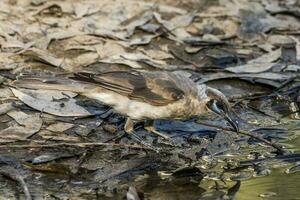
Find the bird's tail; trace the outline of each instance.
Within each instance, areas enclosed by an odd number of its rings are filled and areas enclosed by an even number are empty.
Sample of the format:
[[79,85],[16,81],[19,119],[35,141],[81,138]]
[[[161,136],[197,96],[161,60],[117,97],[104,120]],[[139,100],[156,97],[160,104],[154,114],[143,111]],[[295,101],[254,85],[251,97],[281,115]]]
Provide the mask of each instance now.
[[11,84],[11,86],[15,87],[31,89],[41,89],[54,90],[69,91],[77,93],[82,93],[87,91],[87,90],[95,88],[94,84],[89,84],[76,81],[72,80],[67,77],[37,77],[26,75],[24,76],[19,76],[17,80],[13,81]]

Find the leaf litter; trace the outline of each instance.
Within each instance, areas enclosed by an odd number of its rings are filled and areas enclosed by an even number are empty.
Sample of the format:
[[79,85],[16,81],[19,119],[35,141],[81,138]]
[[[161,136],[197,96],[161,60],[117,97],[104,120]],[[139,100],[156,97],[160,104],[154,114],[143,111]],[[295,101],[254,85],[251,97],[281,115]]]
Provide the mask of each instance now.
[[[71,98],[67,99],[67,101],[55,101],[48,96],[48,99],[36,97],[36,98],[18,90],[13,88],[11,88],[11,89],[15,96],[27,105],[41,112],[43,112],[51,114],[58,116],[63,116],[67,117],[68,116],[74,116],[78,117],[89,116],[92,114],[80,106],[76,104],[76,100],[75,100]],[[56,96],[52,96],[53,99]]]
[[[258,125],[265,127],[297,129],[297,124],[290,121],[299,119],[299,75],[300,71],[299,6],[297,1],[262,0],[254,1],[238,0],[240,1],[218,0],[213,2],[203,1],[125,1],[121,0],[107,1],[56,1],[30,0],[12,1],[0,1],[0,116],[1,155],[17,158],[28,163],[20,162],[17,168],[11,166],[6,174],[22,186],[25,198],[38,198],[48,193],[55,198],[83,198],[110,197],[114,199],[131,198],[155,198],[156,189],[161,189],[159,195],[161,199],[169,199],[173,197],[192,198],[230,198],[239,193],[240,181],[247,179],[252,182],[252,176],[272,169],[268,164],[265,170],[253,165],[248,167],[255,172],[244,171],[239,161],[250,157],[259,162],[258,158],[271,157],[277,158],[271,148],[265,146],[253,139],[232,134],[225,130],[219,129],[220,125],[226,126],[220,118],[210,114],[201,117],[201,122],[216,123],[211,126],[197,124],[194,120],[183,122],[158,120],[154,123],[160,130],[171,136],[177,146],[173,147],[167,142],[150,134],[138,125],[136,129],[139,135],[148,142],[161,147],[166,150],[158,155],[153,152],[145,152],[141,146],[131,144],[133,141],[126,137],[114,138],[122,132],[124,117],[103,105],[84,98],[74,93],[50,90],[25,90],[9,87],[14,78],[22,74],[35,74],[58,75],[81,71],[100,73],[116,70],[166,70],[188,76],[199,84],[204,83],[223,90],[231,100],[235,111],[241,119],[241,128],[248,130],[256,130]],[[267,129],[261,134],[265,139],[278,142],[297,152],[300,148],[293,149],[288,141],[292,141],[290,137],[296,138],[297,134],[278,133],[272,129]],[[300,165],[294,163],[284,169],[296,175]],[[183,174],[178,178],[170,178],[166,181],[158,175],[163,173],[168,174]],[[201,179],[191,180],[189,172],[199,172]],[[157,186],[152,190],[145,186],[146,182]],[[196,188],[196,192],[187,196],[186,192]],[[12,197],[16,197],[16,192],[7,189]],[[38,181],[34,177],[38,174],[42,174]],[[221,180],[214,185],[209,182]],[[171,186],[174,196],[168,191]],[[264,194],[271,191],[264,191],[256,195]],[[19,152],[11,148],[22,148]],[[228,182],[232,177],[236,183]],[[222,181],[227,184],[223,189]],[[65,173],[69,177],[59,176]],[[218,188],[218,195],[213,188]],[[233,166],[233,160],[238,161]],[[127,182],[130,178],[132,185]],[[283,156],[295,156],[288,154]]]

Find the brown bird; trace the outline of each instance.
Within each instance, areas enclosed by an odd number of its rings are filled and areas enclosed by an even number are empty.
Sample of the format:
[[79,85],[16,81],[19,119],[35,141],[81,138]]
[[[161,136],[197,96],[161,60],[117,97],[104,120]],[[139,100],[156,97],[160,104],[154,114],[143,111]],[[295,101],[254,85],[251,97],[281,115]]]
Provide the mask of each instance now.
[[[226,119],[237,132],[238,128],[237,122],[233,120],[230,104],[224,94],[218,90],[207,86],[203,84],[197,84],[187,77],[182,75],[169,72],[142,72],[114,71],[99,74],[85,73],[87,72],[76,73],[69,76],[59,77],[42,77],[22,76],[17,80],[13,82],[13,86],[32,89],[49,89],[75,92],[90,98],[95,99],[113,108],[118,112],[127,116],[127,119],[124,128],[125,132],[130,134],[144,144],[140,138],[134,132],[134,125],[133,121],[141,120],[168,119],[186,119],[203,114],[209,111],[212,111]],[[146,129],[158,134],[158,132],[154,130],[153,126],[147,126]]]

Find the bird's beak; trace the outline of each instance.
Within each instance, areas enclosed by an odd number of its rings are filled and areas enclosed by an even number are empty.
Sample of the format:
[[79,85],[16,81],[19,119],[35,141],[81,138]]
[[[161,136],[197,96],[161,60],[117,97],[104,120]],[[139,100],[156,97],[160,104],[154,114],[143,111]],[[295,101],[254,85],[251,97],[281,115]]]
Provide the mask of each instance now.
[[212,101],[214,102],[209,105],[208,106],[210,110],[221,116],[226,120],[229,122],[229,123],[233,128],[236,132],[239,132],[239,129],[237,121],[233,120],[235,118],[231,116],[232,114],[227,112],[222,109],[221,109],[217,106],[216,101]]

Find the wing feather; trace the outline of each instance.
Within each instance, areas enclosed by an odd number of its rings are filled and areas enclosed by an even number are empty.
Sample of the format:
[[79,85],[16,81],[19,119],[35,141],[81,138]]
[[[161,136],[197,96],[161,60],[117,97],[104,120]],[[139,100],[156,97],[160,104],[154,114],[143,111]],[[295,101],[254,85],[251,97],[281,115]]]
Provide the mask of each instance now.
[[163,106],[176,101],[183,98],[185,94],[183,90],[178,87],[178,82],[171,73],[150,73],[152,72],[145,73],[133,72],[119,71],[114,72],[109,72],[96,75],[88,73],[80,73],[74,74],[74,76],[69,78],[75,80],[95,84],[103,88],[123,95],[135,100],[149,103],[153,105]]

